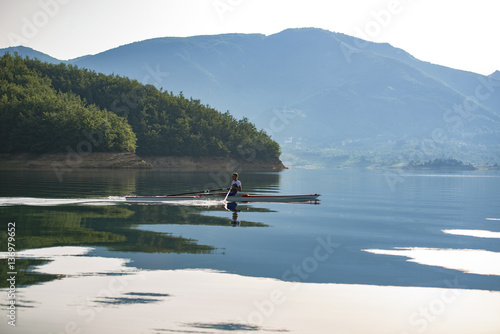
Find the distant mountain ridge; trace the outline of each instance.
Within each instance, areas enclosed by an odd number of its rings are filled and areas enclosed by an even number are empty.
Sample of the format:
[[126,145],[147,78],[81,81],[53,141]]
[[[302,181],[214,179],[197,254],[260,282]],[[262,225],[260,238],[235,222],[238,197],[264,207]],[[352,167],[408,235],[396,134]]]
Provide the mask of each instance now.
[[100,53],[67,61],[72,64],[107,74],[123,75],[174,92],[182,91],[185,96],[191,96],[221,111],[229,110],[237,117],[246,116],[260,128],[264,128],[283,147],[283,151],[290,156],[335,162],[362,157],[374,162],[440,158],[449,157],[484,163],[500,161],[500,76],[498,71],[488,76],[449,68],[418,60],[403,50],[384,44],[368,42],[351,36],[313,28],[301,29],[290,29],[268,36],[257,34],[230,34],[207,36],[158,38],[129,44]]
[[29,57],[34,59],[35,58],[41,61],[53,64],[56,64],[64,61],[60,60],[59,60],[46,54],[25,46],[17,46],[15,47],[10,47],[2,49],[0,49],[0,56],[6,53],[8,53],[12,54],[17,53],[22,56]]
[[491,77],[495,79],[500,80],[500,71],[496,70],[498,71],[496,71],[489,75],[489,77]]

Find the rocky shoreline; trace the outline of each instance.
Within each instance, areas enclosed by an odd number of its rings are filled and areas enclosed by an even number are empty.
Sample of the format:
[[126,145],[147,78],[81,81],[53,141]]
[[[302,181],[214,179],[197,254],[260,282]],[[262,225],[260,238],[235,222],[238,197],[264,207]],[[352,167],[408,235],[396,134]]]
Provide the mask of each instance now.
[[268,161],[252,160],[254,161],[237,160],[233,158],[215,157],[176,157],[172,156],[160,157],[155,156],[151,157],[140,157],[132,153],[103,153],[97,152],[85,155],[72,152],[66,153],[40,154],[20,153],[22,154],[0,154],[0,170],[55,170],[80,169],[147,169],[181,171],[208,171],[231,170],[260,171],[278,171],[286,168],[280,160]]

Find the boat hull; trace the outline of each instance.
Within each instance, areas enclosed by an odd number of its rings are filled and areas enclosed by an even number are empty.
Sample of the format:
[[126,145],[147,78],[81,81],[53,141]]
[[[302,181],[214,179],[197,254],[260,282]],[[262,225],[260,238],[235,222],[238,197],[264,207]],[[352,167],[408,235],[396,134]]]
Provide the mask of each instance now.
[[[294,195],[258,195],[240,194],[242,195],[228,196],[227,201],[230,202],[300,202],[317,200],[320,195],[318,194]],[[130,202],[161,202],[195,200],[221,200],[226,194],[215,195],[211,194],[201,194],[194,196],[126,196],[126,200]]]
[[312,201],[316,200],[321,195],[317,194],[293,195],[255,195],[241,194],[243,195],[228,196],[227,201],[232,202],[295,202]]
[[204,199],[202,195],[198,195],[194,196],[127,196],[125,197],[126,201],[135,202],[155,202],[176,201],[188,201]]

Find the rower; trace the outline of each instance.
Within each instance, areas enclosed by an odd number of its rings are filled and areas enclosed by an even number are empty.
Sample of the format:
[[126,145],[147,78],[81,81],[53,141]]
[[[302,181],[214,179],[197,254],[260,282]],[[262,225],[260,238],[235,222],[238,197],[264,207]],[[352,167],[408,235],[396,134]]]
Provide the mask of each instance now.
[[241,181],[238,180],[239,175],[236,172],[232,174],[232,178],[233,180],[230,188],[228,188],[228,190],[230,189],[228,196],[234,196],[238,193],[237,192],[242,190]]

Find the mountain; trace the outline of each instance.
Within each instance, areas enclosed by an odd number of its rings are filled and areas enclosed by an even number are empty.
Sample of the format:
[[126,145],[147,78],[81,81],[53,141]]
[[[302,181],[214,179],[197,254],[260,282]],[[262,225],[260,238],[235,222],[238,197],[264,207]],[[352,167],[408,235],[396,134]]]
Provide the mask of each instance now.
[[493,73],[488,76],[494,79],[499,80],[500,80],[500,71],[496,70],[498,71],[496,71]]
[[500,82],[497,73],[489,76],[449,68],[418,60],[403,50],[395,48],[388,44],[372,43],[343,34],[312,28],[302,29],[289,29],[270,36],[258,34],[231,34],[177,38],[172,37],[158,38],[129,44],[94,55],[70,60],[72,64],[108,74],[124,75],[169,91],[182,92],[186,96],[192,96],[222,111],[228,110],[237,117],[247,117],[279,142],[287,158],[297,161],[301,159],[320,161],[327,164],[339,164],[354,160],[389,163],[447,157],[478,163],[498,162],[500,158]]
[[40,52],[28,47],[21,46],[17,46],[15,47],[10,47],[2,49],[0,49],[0,56],[1,56],[6,53],[11,53],[9,54],[13,55],[17,53],[21,56],[30,58],[35,59],[35,58],[43,62],[45,62],[53,64],[57,64],[63,62],[44,53]]

